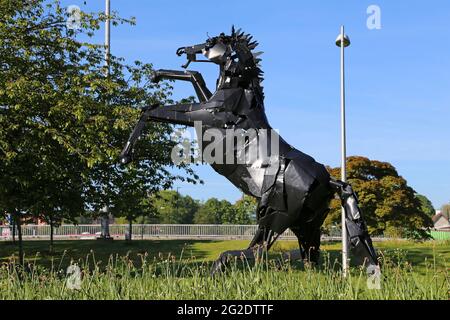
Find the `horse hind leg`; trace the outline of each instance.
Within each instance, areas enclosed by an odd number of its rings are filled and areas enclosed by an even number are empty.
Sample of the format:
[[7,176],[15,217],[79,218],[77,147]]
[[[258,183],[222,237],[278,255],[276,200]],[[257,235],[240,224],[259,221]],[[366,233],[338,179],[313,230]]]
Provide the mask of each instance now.
[[353,254],[359,261],[361,265],[367,261],[371,265],[378,265],[377,255],[373,247],[371,239],[368,233],[366,224],[359,207],[357,197],[350,184],[341,181],[331,180],[330,182],[331,186],[335,188],[341,199],[342,206],[345,212],[346,227],[350,249]]
[[293,250],[284,254],[283,257],[284,260],[302,260],[306,263],[310,263],[314,265],[318,265],[320,258],[321,230],[320,229],[330,210],[329,207],[330,200],[334,192],[331,191],[328,185],[320,184],[316,184],[310,191],[301,211],[301,219],[291,229],[297,238],[299,245],[299,250]]
[[215,274],[224,272],[231,261],[237,257],[239,258],[243,258],[247,260],[256,260],[263,257],[264,253],[269,250],[275,242],[279,236],[274,234],[273,231],[267,229],[267,228],[259,227],[255,235],[248,248],[244,250],[232,250],[226,251],[220,254],[219,258],[215,261],[211,270],[211,275],[214,276]]
[[315,224],[307,224],[301,227],[291,229],[292,231],[298,239],[299,249],[284,253],[283,258],[285,260],[295,261],[296,260],[302,260],[306,263],[318,264],[320,257],[320,246],[321,236],[320,225],[318,226]]

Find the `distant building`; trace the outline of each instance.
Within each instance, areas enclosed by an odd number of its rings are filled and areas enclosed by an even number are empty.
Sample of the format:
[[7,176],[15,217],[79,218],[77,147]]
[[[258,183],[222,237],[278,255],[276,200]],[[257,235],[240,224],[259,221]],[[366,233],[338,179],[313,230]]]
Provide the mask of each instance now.
[[[21,220],[23,225],[47,225],[47,224],[43,219],[34,217],[29,217],[25,219],[23,219]],[[0,226],[11,226],[12,224],[12,218],[10,214],[6,214],[6,219],[2,220],[0,220]]]
[[440,231],[450,231],[450,221],[449,217],[440,211],[436,211],[436,215],[433,216],[432,219],[434,225],[434,229]]

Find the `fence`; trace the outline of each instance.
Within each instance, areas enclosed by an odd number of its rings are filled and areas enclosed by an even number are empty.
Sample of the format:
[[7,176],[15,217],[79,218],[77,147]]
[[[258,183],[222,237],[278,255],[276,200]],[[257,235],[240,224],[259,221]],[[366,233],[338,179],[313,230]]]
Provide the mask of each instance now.
[[431,231],[430,233],[433,238],[433,239],[438,240],[450,240],[450,231]]
[[[132,226],[132,235],[134,239],[183,239],[187,240],[204,239],[237,239],[244,240],[251,239],[257,231],[257,225],[165,225],[137,224]],[[63,225],[54,229],[54,239],[94,239],[100,235],[101,231],[101,225]],[[50,226],[46,225],[26,225],[22,227],[23,239],[48,239],[50,235]],[[128,225],[110,225],[110,235],[115,238],[124,238],[128,231]],[[10,226],[0,226],[0,239],[4,240],[8,240],[12,238],[12,231]],[[438,231],[432,231],[431,234],[435,240],[440,240],[450,239],[450,232]],[[326,236],[322,236],[323,240],[340,240],[340,230],[334,227],[331,234]],[[284,240],[296,240],[295,236],[289,229],[279,237]],[[371,237],[375,241],[382,241],[390,238],[382,236]]]
[[[132,236],[136,239],[202,239],[251,239],[257,231],[257,225],[168,225],[133,224],[132,228]],[[101,225],[63,225],[54,229],[53,235],[55,239],[94,239],[101,234]],[[50,226],[46,225],[26,225],[22,227],[22,234],[24,239],[32,239],[49,238],[50,234]],[[124,238],[128,231],[129,225],[110,225],[109,229],[111,237],[116,238]],[[4,240],[12,239],[12,231],[10,226],[0,226],[0,237]],[[289,230],[284,233],[280,238],[283,239],[296,239],[295,235]]]

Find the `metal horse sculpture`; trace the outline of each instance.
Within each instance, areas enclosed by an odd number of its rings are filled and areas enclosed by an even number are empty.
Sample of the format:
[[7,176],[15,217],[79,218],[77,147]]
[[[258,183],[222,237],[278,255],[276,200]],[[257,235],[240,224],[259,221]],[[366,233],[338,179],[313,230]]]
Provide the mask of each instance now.
[[[172,79],[192,82],[200,103],[170,105],[166,106],[155,105],[145,108],[120,157],[120,161],[124,164],[131,162],[133,147],[147,121],[156,121],[189,126],[194,126],[194,122],[201,122],[200,134],[209,129],[219,130],[224,133],[224,137],[233,129],[245,132],[253,130],[257,137],[247,138],[246,143],[240,146],[228,146],[224,154],[232,154],[235,159],[241,153],[248,154],[263,147],[268,148],[266,160],[257,159],[253,162],[211,163],[212,167],[246,194],[258,199],[257,216],[259,227],[247,250],[225,251],[214,264],[213,273],[224,269],[231,258],[243,255],[249,259],[254,258],[263,250],[270,249],[280,234],[289,228],[297,236],[300,249],[291,254],[296,257],[314,262],[318,262],[320,242],[320,228],[329,211],[329,203],[336,193],[339,195],[346,215],[346,224],[350,249],[361,263],[366,262],[370,265],[377,265],[377,258],[357,201],[357,197],[349,184],[331,178],[325,167],[309,156],[296,149],[278,136],[267,145],[257,144],[257,139],[271,129],[264,110],[264,97],[261,85],[262,80],[262,72],[259,67],[258,53],[252,52],[257,45],[251,36],[240,31],[235,31],[234,26],[230,35],[221,34],[216,37],[210,38],[203,44],[179,48],[177,52],[178,57],[186,53],[188,62],[182,67],[186,69],[192,61],[216,63],[221,68],[214,95],[208,90],[201,74],[195,71],[160,70],[155,72],[153,81],[157,82],[163,79]],[[196,54],[203,54],[208,60],[197,60]],[[278,146],[274,151],[273,145]],[[206,148],[206,143],[201,148]]]

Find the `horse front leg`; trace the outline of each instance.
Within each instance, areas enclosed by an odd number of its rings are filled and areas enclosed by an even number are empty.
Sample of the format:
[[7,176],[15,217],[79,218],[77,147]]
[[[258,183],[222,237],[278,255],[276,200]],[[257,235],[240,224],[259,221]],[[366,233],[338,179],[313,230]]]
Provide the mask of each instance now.
[[232,250],[226,251],[220,254],[219,258],[214,262],[211,271],[212,277],[218,273],[224,272],[230,263],[234,259],[238,257],[247,260],[252,260],[256,261],[262,258],[265,252],[269,250],[275,242],[278,239],[279,235],[274,235],[272,231],[267,229],[263,227],[259,227],[255,235],[248,248],[244,250]]
[[126,165],[132,161],[133,148],[137,140],[140,136],[148,121],[163,122],[165,123],[183,125],[193,127],[196,121],[201,121],[202,124],[209,125],[213,124],[216,120],[208,110],[215,107],[215,103],[195,103],[191,104],[178,104],[166,106],[161,106],[158,104],[143,108],[142,113],[128,140],[119,157],[120,164]]
[[140,117],[138,121],[128,139],[126,144],[121,153],[119,157],[119,160],[121,164],[125,165],[131,162],[132,158],[133,148],[137,140],[141,136],[142,132],[146,125],[149,115],[150,110],[158,108],[160,104],[157,104],[144,108]]
[[207,87],[202,75],[198,71],[184,70],[186,71],[168,70],[161,69],[156,71],[155,71],[152,78],[152,82],[157,83],[164,79],[174,80],[187,81],[191,82],[193,86],[198,98],[200,102],[205,102],[211,98],[212,94]]

